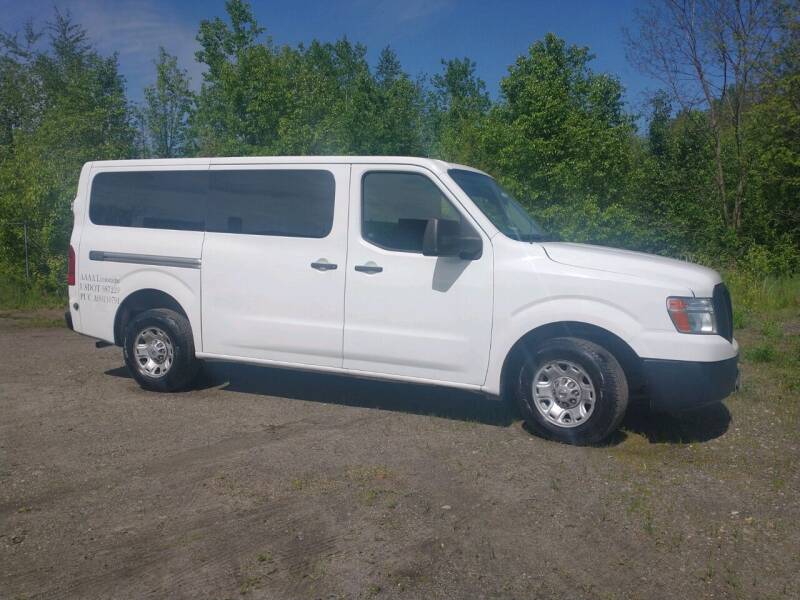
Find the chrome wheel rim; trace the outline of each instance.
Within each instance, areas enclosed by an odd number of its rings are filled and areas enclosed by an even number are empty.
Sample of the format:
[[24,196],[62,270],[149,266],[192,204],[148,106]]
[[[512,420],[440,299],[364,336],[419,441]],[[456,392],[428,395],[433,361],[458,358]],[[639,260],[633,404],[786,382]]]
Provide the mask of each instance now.
[[588,421],[593,413],[596,402],[596,394],[595,387],[590,377],[580,365],[569,361],[558,360],[546,363],[538,369],[534,377],[532,386],[533,402],[536,408],[546,421],[559,427],[566,428],[576,427]]
[[134,355],[139,372],[148,377],[157,379],[164,377],[169,371],[174,361],[174,351],[171,339],[164,331],[156,327],[148,327],[138,333],[134,346]]

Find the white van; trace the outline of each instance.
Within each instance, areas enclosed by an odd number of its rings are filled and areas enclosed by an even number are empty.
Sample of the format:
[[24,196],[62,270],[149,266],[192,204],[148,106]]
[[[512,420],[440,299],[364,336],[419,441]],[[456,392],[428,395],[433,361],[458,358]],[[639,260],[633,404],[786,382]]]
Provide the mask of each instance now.
[[80,175],[69,254],[69,326],[80,333],[121,346],[130,374],[147,390],[171,392],[189,387],[203,359],[236,361],[442,385],[513,396],[530,426],[541,435],[571,443],[595,443],[618,428],[632,391],[644,391],[654,409],[672,411],[720,401],[735,389],[738,371],[729,294],[716,271],[672,259],[597,246],[552,242],[521,206],[488,175],[473,168],[429,159],[402,157],[251,157],[87,162]]

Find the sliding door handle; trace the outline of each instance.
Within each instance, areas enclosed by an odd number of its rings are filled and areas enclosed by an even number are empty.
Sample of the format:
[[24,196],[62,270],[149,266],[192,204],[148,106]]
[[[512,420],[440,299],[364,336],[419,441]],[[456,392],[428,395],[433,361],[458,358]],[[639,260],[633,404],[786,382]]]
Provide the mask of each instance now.
[[356,271],[371,274],[379,273],[383,271],[383,268],[370,261],[369,263],[362,265],[358,265],[354,267]]
[[326,271],[333,270],[337,269],[338,265],[334,263],[329,263],[324,259],[320,259],[319,261],[310,263],[311,268],[321,271]]

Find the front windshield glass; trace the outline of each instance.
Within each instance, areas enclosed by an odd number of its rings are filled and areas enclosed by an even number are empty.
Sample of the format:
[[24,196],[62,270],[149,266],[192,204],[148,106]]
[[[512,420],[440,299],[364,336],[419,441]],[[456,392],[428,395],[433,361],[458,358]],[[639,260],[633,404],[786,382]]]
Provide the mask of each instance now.
[[502,233],[515,240],[522,241],[539,241],[547,238],[547,234],[536,221],[532,219],[525,209],[492,178],[481,173],[460,169],[452,169],[447,172],[452,178]]

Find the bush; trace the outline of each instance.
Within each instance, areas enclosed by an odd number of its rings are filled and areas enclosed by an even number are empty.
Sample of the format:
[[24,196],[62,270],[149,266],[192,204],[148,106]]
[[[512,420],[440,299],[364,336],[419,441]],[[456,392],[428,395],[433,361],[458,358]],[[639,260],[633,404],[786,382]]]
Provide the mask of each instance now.
[[750,276],[756,278],[770,276],[780,277],[790,275],[800,270],[800,251],[789,238],[784,238],[768,247],[764,245],[756,244],[750,245],[744,256],[736,266]]
[[757,276],[747,271],[739,270],[725,272],[725,279],[731,292],[734,309],[734,318],[742,323],[746,321],[748,316],[755,312],[765,314],[787,309],[800,309],[800,276],[779,278],[770,276]]
[[66,292],[63,288],[55,293],[40,284],[29,285],[24,281],[11,276],[6,272],[0,271],[0,309],[11,309],[28,310],[42,308],[57,308],[66,306],[67,300]]

